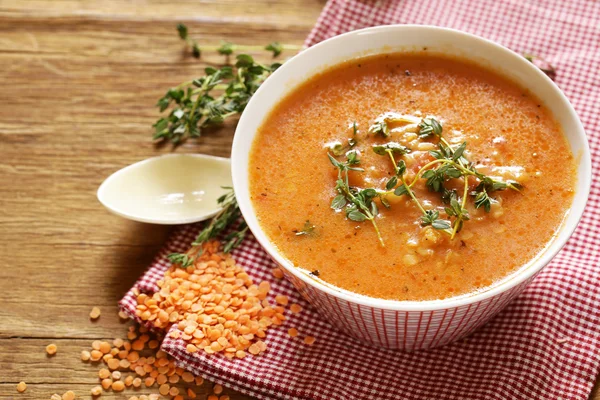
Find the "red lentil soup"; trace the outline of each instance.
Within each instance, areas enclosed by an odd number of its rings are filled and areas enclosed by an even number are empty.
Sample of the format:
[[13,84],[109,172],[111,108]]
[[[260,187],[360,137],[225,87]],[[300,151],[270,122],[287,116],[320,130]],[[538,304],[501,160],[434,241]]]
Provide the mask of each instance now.
[[[572,202],[576,173],[574,157],[558,123],[540,101],[513,82],[485,68],[466,61],[423,53],[393,54],[356,59],[333,67],[313,77],[295,89],[273,109],[260,128],[252,147],[249,168],[251,199],[261,227],[283,256],[296,266],[312,271],[321,279],[340,288],[375,298],[418,301],[449,298],[485,289],[535,258],[553,238]],[[488,186],[489,202],[477,197],[483,175],[444,176],[441,181],[442,192],[434,191],[422,169],[434,160],[441,139],[434,134],[425,135],[429,116],[441,124],[445,143],[456,153],[463,142],[468,143],[461,162],[469,169],[502,182],[511,182],[515,186],[496,191]],[[381,235],[381,242],[371,221],[348,217],[352,202],[336,184],[339,174],[344,182],[344,174],[328,158],[328,153],[341,164],[362,169],[348,171],[348,187],[354,195],[366,188],[374,188],[380,195],[370,200],[378,209],[368,207]],[[459,205],[464,197],[465,218],[461,230],[424,223],[424,216],[437,213],[442,225],[455,222],[448,201],[453,188]],[[373,147],[391,142],[400,145],[405,151],[377,154]],[[406,191],[398,196],[392,193],[403,181],[408,183],[416,201]],[[389,182],[396,173],[393,162],[407,167],[400,180]],[[360,161],[354,164],[346,162],[351,152]],[[332,200],[340,196],[337,210],[332,208]],[[385,129],[377,128],[377,121],[386,121]],[[448,163],[431,164],[430,169],[452,164]]]

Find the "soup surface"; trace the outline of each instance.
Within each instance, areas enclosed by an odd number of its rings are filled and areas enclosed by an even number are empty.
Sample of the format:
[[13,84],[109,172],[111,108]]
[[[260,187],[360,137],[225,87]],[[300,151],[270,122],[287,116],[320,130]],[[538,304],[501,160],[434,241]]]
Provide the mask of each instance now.
[[[408,300],[442,299],[472,292],[488,287],[537,256],[553,238],[572,202],[575,174],[574,158],[559,126],[540,101],[509,80],[475,64],[422,52],[361,58],[331,68],[312,78],[293,91],[267,117],[253,143],[249,171],[252,202],[260,223],[271,241],[294,265],[312,271],[321,279],[346,290],[377,298]],[[379,194],[369,201],[377,207],[369,206],[374,223],[350,212],[351,196],[371,187]],[[443,176],[438,187],[423,176],[425,170],[458,164],[481,175]],[[442,139],[454,153],[466,141],[463,158],[431,164]],[[348,172],[349,195],[335,183],[339,176],[345,182],[345,172],[330,163],[328,153],[340,163],[363,170]],[[496,190],[489,184],[487,210],[480,183],[484,175],[513,186]],[[457,215],[452,215],[451,204],[465,204],[461,230],[456,229]],[[443,134],[426,134],[432,117],[443,126]],[[373,146],[391,142],[403,151],[374,151]],[[422,217],[438,213],[436,229]],[[415,199],[405,190],[393,193],[405,181]],[[393,165],[406,165],[406,172],[397,175]],[[337,210],[332,208],[332,199],[338,199]],[[382,120],[386,129],[376,126]],[[453,197],[457,202],[445,205]],[[370,215],[358,207],[363,216]]]

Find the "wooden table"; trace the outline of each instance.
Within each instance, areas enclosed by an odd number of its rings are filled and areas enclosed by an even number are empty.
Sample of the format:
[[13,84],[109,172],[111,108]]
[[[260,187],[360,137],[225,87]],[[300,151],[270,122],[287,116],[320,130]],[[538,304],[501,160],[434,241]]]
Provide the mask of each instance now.
[[[83,398],[89,398],[90,387],[97,384],[96,367],[80,362],[79,353],[95,339],[123,337],[127,326],[117,318],[117,301],[141,274],[169,233],[169,228],[129,222],[109,214],[96,200],[95,191],[105,177],[122,167],[145,158],[171,151],[170,147],[155,149],[150,142],[151,125],[159,115],[154,103],[168,88],[197,75],[204,64],[219,62],[222,58],[211,54],[200,62],[188,56],[175,30],[176,22],[185,22],[199,43],[218,44],[221,38],[242,44],[265,44],[273,40],[300,45],[315,22],[324,2],[320,0],[183,0],[94,0],[0,0],[0,249],[0,395],[1,399],[49,399],[52,394],[73,390]],[[181,147],[178,151],[229,155],[233,129],[232,125]],[[101,320],[91,324],[88,315],[92,306],[101,307]],[[46,344],[57,343],[60,353],[50,358],[45,355]],[[14,388],[19,381],[27,382],[28,390],[19,395]],[[102,394],[103,399],[126,398],[130,395]],[[234,400],[247,398],[231,393]]]

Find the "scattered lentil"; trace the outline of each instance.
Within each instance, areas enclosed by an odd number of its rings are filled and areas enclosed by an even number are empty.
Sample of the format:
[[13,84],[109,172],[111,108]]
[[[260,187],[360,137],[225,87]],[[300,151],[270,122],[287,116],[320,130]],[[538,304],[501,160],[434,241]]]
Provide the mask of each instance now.
[[284,306],[288,304],[288,297],[284,295],[277,295],[275,298],[276,302]]
[[81,359],[82,361],[86,361],[90,360],[91,356],[90,352],[86,350],[83,350],[81,353]]
[[187,371],[186,371],[182,373],[181,377],[184,382],[189,383],[194,382],[194,375]]
[[170,388],[170,386],[169,385],[165,383],[159,387],[159,393],[164,396],[168,395]]
[[100,309],[97,307],[93,307],[89,315],[90,319],[95,320],[99,318],[101,313]]
[[277,266],[277,268],[273,268],[272,271],[273,276],[277,278],[278,279],[282,279],[284,276],[284,274],[280,267],[279,269]]
[[113,382],[112,379],[108,378],[101,380],[101,386],[105,389],[103,390],[108,390],[111,386]]
[[91,395],[94,396],[100,396],[102,393],[102,387],[100,386],[96,386],[91,389]]
[[296,304],[292,304],[290,307],[290,311],[295,314],[300,313],[302,311],[302,307],[300,305]]
[[56,344],[50,344],[46,347],[46,351],[48,355],[52,355],[56,354],[57,350],[57,348]]
[[91,358],[90,359],[95,362],[100,360],[101,359],[103,355],[102,354],[99,350],[92,350],[90,354],[91,354]]
[[98,375],[100,379],[105,379],[110,377],[110,375],[111,375],[109,370],[105,368],[103,368],[98,371]]
[[114,370],[118,369],[120,365],[120,361],[118,359],[112,358],[107,360],[106,361],[106,362],[110,370]]
[[316,339],[312,336],[306,336],[304,339],[304,343],[308,345],[312,345],[314,343]]
[[25,382],[21,382],[17,384],[16,389],[19,393],[24,393],[27,387],[27,386]]
[[101,342],[98,350],[100,350],[103,354],[107,354],[111,352],[111,345],[107,342]]
[[125,386],[123,382],[119,380],[120,381],[114,381],[111,386],[112,390],[116,392],[120,392],[124,390],[125,388]]
[[62,400],[74,400],[76,397],[75,393],[72,391],[68,391],[64,393],[62,397]]
[[218,384],[215,384],[213,387],[213,392],[218,395],[222,393],[223,392],[223,388],[222,385]]
[[291,328],[288,330],[288,334],[290,337],[294,337],[298,336],[298,332],[299,333],[297,329],[295,328]]

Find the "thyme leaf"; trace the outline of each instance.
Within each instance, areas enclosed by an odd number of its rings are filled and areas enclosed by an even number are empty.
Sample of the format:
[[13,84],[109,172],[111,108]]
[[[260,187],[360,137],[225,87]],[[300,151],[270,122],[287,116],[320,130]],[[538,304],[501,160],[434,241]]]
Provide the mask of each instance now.
[[300,230],[296,230],[292,231],[294,232],[296,236],[308,236],[313,234],[315,229],[315,225],[312,225],[310,221],[306,220],[304,225],[302,229]]

